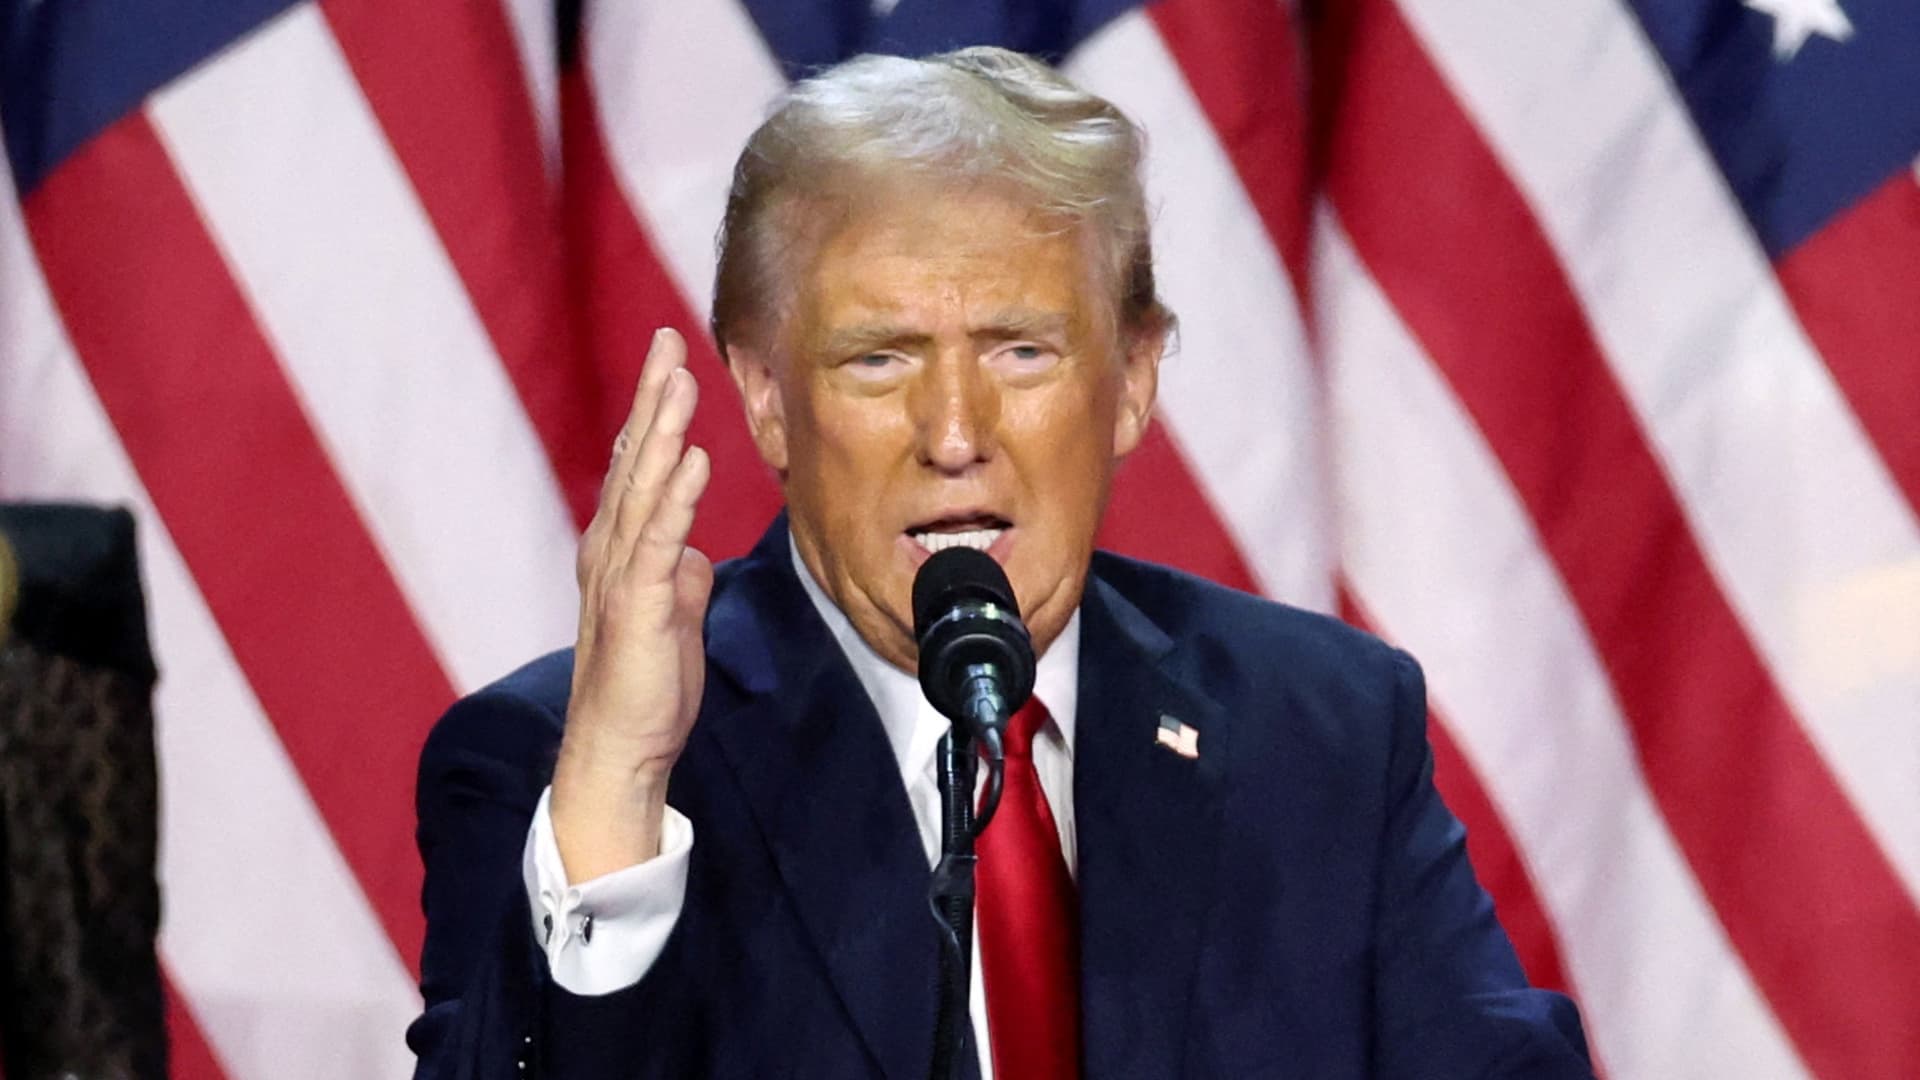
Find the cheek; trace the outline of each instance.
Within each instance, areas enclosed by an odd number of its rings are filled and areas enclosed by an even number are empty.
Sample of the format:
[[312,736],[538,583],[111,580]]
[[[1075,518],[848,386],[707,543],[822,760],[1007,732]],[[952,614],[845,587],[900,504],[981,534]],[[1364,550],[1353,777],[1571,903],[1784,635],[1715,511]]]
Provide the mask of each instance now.
[[887,401],[843,398],[820,401],[809,426],[822,461],[838,473],[852,475],[871,475],[885,472],[899,456],[901,448],[909,443],[910,428],[899,406]]
[[794,494],[807,499],[844,540],[858,540],[876,512],[886,508],[900,462],[911,458],[910,430],[898,408],[883,401],[850,399],[827,394],[808,402],[805,421],[791,422],[792,459],[788,478]]
[[809,459],[818,461],[842,458],[871,440],[865,433],[873,427],[874,419],[858,400],[853,400],[821,379],[802,381],[789,406],[788,424],[791,440],[798,444],[797,449]]
[[1074,380],[1042,390],[1012,395],[1005,413],[1006,427],[1032,458],[1037,458],[1054,475],[1065,473],[1070,462],[1074,471],[1082,474],[1113,459],[1117,397],[1111,380]]
[[1018,444],[1015,454],[1025,487],[1033,499],[1031,510],[1052,524],[1045,530],[1048,548],[1073,554],[1090,545],[1114,466],[1114,414],[1110,400],[1102,402],[1093,388],[1081,385],[1069,393],[1051,394],[1016,409],[1009,442]]

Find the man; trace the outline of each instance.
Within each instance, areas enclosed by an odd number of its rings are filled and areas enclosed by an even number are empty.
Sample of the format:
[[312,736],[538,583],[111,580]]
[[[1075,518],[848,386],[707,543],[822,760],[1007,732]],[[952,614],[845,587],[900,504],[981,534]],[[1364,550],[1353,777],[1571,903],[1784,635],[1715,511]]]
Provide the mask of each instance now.
[[939,820],[931,766],[943,723],[917,689],[909,586],[930,552],[958,543],[984,549],[1005,567],[1040,655],[1035,701],[1009,728],[1008,797],[982,841],[972,1047],[982,1076],[1587,1077],[1578,1019],[1566,999],[1528,989],[1431,783],[1422,680],[1411,659],[1335,622],[1092,550],[1114,468],[1145,434],[1172,319],[1155,292],[1135,128],[1110,105],[1013,52],[976,48],[923,61],[863,57],[794,86],[741,155],[723,228],[713,324],[762,458],[779,474],[788,508],[751,555],[716,569],[685,543],[708,477],[707,458],[684,440],[697,395],[676,333],[656,335],[578,562],[582,609],[578,643],[461,702],[439,723],[421,758],[419,840],[426,868],[425,1014],[409,1032],[425,1077],[927,1076],[932,1055],[939,945],[925,893]]

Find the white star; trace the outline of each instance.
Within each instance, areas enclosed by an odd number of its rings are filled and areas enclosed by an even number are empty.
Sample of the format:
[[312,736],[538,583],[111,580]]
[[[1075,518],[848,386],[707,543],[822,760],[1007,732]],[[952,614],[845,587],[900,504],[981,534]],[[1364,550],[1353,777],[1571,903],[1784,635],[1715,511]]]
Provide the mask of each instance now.
[[1811,34],[1817,33],[1837,42],[1843,42],[1851,38],[1854,28],[1837,0],[1743,0],[1746,7],[1774,18],[1773,54],[1778,62],[1792,59]]

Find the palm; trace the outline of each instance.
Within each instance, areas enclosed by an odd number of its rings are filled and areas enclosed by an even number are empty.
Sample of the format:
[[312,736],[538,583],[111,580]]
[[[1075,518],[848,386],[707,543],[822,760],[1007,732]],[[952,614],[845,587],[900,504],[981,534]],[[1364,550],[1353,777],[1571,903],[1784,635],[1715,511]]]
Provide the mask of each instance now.
[[580,625],[566,729],[554,776],[552,803],[556,838],[570,874],[606,872],[649,857],[657,850],[666,776],[684,746],[699,707],[704,681],[703,625],[712,583],[712,563],[686,542],[710,469],[704,451],[684,445],[698,390],[684,370],[685,344],[670,330],[657,335],[614,455],[594,519],[581,539],[576,568],[581,595]]

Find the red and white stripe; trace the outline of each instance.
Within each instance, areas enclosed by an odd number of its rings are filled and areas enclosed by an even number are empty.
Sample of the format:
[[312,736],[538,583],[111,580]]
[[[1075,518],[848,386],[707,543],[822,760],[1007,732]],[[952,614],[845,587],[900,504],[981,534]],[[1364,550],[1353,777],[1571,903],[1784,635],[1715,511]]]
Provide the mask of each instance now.
[[[1920,269],[1920,176],[1901,173],[1775,266],[1769,265],[1632,14],[1617,0],[1579,0],[1524,10],[1483,0],[1363,0],[1334,8],[1312,43],[1268,0],[1166,0],[1113,22],[1071,57],[1069,72],[1146,123],[1162,285],[1184,328],[1162,378],[1162,424],[1121,473],[1104,540],[1292,601],[1359,617],[1427,663],[1441,777],[1530,970],[1578,994],[1597,1056],[1612,1077],[1897,1077],[1920,1069],[1920,829],[1920,440],[1907,416],[1920,384],[1912,284]],[[447,699],[572,636],[570,551],[652,328],[687,330],[707,397],[695,431],[717,464],[697,539],[718,557],[743,550],[778,502],[704,334],[717,224],[734,155],[784,78],[740,4],[587,4],[580,68],[556,72],[551,4],[526,0],[457,5],[324,0],[295,6],[164,89],[0,214],[0,497],[87,497],[132,505],[141,519],[160,683],[165,964],[175,992],[176,1063],[192,1079],[402,1075],[421,931],[409,797],[419,739]],[[1317,193],[1308,148],[1314,123],[1328,126]]]
[[[1920,760],[1920,666],[1898,679],[1877,678],[1874,696],[1824,671],[1830,651],[1847,648],[1865,630],[1911,610],[1911,597],[1889,592],[1849,613],[1857,629],[1836,639],[1808,625],[1808,612],[1828,594],[1920,559],[1920,527],[1794,312],[1650,45],[1626,8],[1611,0],[1579,0],[1517,17],[1493,0],[1405,0],[1405,16],[1518,188],[1564,270],[1725,597],[1799,718],[1915,897],[1920,891],[1920,789],[1911,764]],[[1912,351],[1891,370],[1915,371]],[[1835,274],[1843,282],[1878,275]]]
[[409,1066],[399,1031],[419,1003],[412,974],[369,901],[242,668],[146,489],[63,326],[11,197],[0,204],[0,343],[0,498],[98,501],[131,507],[139,520],[151,635],[161,676],[156,695],[161,817],[162,963],[186,1010],[173,1016],[176,1074],[194,1080],[219,1080],[220,1072],[183,1072],[182,1046],[210,1044],[226,1077],[402,1076]]
[[[473,689],[572,636],[576,617],[572,571],[574,532],[548,460],[452,264],[317,8],[291,9],[229,52],[169,85],[148,106],[155,128],[354,502],[456,688]],[[475,620],[471,590],[476,581],[488,582],[489,602],[514,618]]]
[[1414,651],[1427,667],[1431,699],[1451,720],[1449,731],[1511,829],[1553,925],[1597,1055],[1616,1076],[1796,1076],[1805,1074],[1731,948],[1649,792],[1604,665],[1507,475],[1463,408],[1362,265],[1330,212],[1316,229],[1315,280],[1338,442],[1344,568],[1378,629]]
[[1332,561],[1323,478],[1324,443],[1316,374],[1309,358],[1302,320],[1284,266],[1206,116],[1148,15],[1125,15],[1075,51],[1066,72],[1087,88],[1109,98],[1145,126],[1150,144],[1145,180],[1154,205],[1156,279],[1163,295],[1181,319],[1176,351],[1162,367],[1158,409],[1200,490],[1245,556],[1259,591],[1323,611],[1332,608]]

